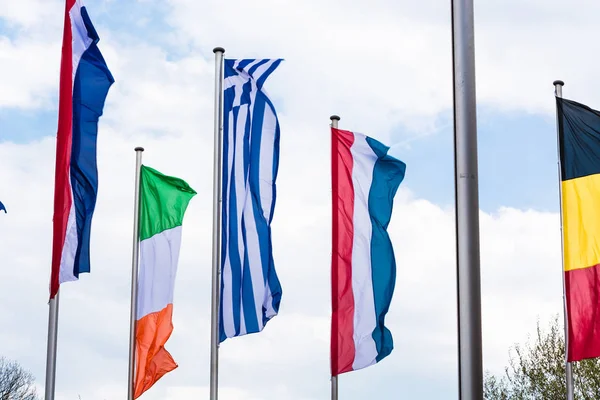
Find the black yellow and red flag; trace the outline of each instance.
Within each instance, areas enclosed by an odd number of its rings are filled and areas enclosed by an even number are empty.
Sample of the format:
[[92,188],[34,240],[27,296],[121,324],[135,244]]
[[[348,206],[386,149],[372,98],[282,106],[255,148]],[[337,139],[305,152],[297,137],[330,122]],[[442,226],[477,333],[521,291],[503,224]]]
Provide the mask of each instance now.
[[567,349],[567,361],[578,361],[584,359],[600,357],[600,112],[573,101],[557,97],[560,162],[563,237],[564,247],[563,252],[567,322],[568,326]]

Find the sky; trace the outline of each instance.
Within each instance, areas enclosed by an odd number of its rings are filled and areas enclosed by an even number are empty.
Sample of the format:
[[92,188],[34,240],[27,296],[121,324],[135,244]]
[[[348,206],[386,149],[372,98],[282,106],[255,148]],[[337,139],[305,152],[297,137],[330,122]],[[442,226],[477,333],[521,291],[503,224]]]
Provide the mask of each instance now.
[[[340,128],[365,133],[391,146],[390,152],[407,163],[406,176],[396,196],[390,229],[398,269],[394,298],[385,322],[394,336],[394,352],[376,365],[340,376],[340,398],[351,400],[368,398],[456,399],[458,386],[450,1],[373,0],[361,3],[337,0],[257,0],[252,2],[207,0],[85,0],[88,11],[101,38],[99,46],[116,81],[109,93],[99,125],[98,150],[99,192],[92,228],[92,272],[61,287],[56,390],[58,400],[112,400],[126,397],[135,147],[144,146],[144,164],[186,180],[197,192],[186,213],[174,304],[174,331],[166,346],[180,366],[142,396],[143,400],[208,398],[212,205],[214,46],[224,46],[226,58],[285,58],[265,84],[281,123],[281,147],[277,202],[272,226],[275,266],[284,290],[280,311],[260,333],[224,341],[220,351],[220,400],[326,399],[329,395],[329,370],[331,207],[329,130],[330,114],[340,115]],[[553,80],[565,80],[564,96],[598,109],[600,104],[599,58],[594,46],[600,2],[592,0],[491,0],[475,3],[475,35],[484,370],[500,375],[508,360],[510,347],[534,333],[538,320],[545,324],[557,314],[562,318],[562,286],[554,89]],[[38,388],[44,388],[59,71],[64,3],[58,0],[0,0],[0,198],[9,212],[0,216],[0,354],[17,361],[35,375]]]

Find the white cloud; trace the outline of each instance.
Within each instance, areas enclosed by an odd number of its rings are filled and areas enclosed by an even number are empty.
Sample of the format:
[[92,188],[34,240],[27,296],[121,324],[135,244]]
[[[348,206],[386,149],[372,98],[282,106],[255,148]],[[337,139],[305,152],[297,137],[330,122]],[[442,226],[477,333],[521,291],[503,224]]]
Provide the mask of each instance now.
[[[435,118],[440,112],[451,109],[452,103],[450,4],[429,0],[419,2],[382,0],[361,4],[334,0],[326,2],[308,1],[291,3],[277,0],[262,0],[250,3],[195,2],[190,0],[170,0],[174,10],[169,19],[174,27],[183,31],[204,52],[217,45],[225,46],[227,57],[284,57],[289,61],[273,79],[273,85],[282,85],[287,109],[301,109],[304,113],[325,119],[332,113],[341,114],[343,125],[359,130],[384,132],[399,124],[412,129],[429,131],[435,128]],[[552,82],[556,79],[566,80],[565,96],[594,104],[600,103],[594,69],[599,60],[592,48],[596,30],[596,18],[600,5],[586,0],[572,1],[567,5],[559,1],[495,1],[475,4],[476,81],[479,104],[510,111],[524,111],[552,114],[554,110]]]
[[[0,107],[19,107],[28,108],[49,107],[57,94],[51,91],[57,86],[60,47],[54,43],[42,42],[36,40],[26,39],[13,40],[0,36],[0,70],[4,78],[0,82]],[[44,68],[39,67],[43,59]]]
[[[37,29],[43,26],[50,27],[55,27],[61,24],[64,17],[64,3],[57,0],[22,0],[18,1],[4,0],[0,0],[0,18],[4,19],[11,25],[25,31]],[[58,17],[58,20],[51,17]]]
[[[0,76],[0,107],[37,108],[49,108],[55,100],[58,84],[62,27],[64,16],[64,5],[55,0],[26,0],[18,1],[0,0]],[[6,30],[2,29],[4,21]]]
[[[162,35],[170,50],[196,59],[191,65],[200,75],[206,71],[205,80],[197,79],[188,89],[208,94],[212,77],[212,48],[219,45],[226,47],[226,57],[282,57],[287,60],[271,79],[270,87],[285,101],[285,108],[326,124],[331,113],[342,115],[342,124],[364,132],[375,131],[383,135],[398,125],[421,132],[437,130],[436,118],[452,106],[450,6],[431,0],[421,2],[378,0],[364,5],[337,0],[293,2],[281,0],[259,0],[251,3],[209,1],[169,0],[170,11],[164,16],[173,28]],[[595,76],[596,53],[592,51],[599,5],[588,0],[575,0],[566,5],[559,1],[506,1],[494,0],[475,6],[477,93],[479,104],[510,111],[522,110],[552,114],[554,110],[552,80],[566,80],[565,95],[593,105],[600,103]],[[57,45],[62,35],[62,8],[59,3],[34,0],[12,2],[4,0],[0,5],[0,16],[11,26],[18,27],[20,43],[13,43],[5,36],[2,69],[6,76],[25,76],[28,80],[6,80],[1,89],[19,94],[5,97],[0,107],[47,107],[47,99],[56,96],[59,53]],[[101,50],[121,53],[132,48],[124,43],[137,41],[135,48],[149,45],[141,35],[120,25],[115,27],[101,25],[96,21],[101,33]],[[92,14],[110,13],[111,2],[88,1]],[[129,58],[141,74],[157,59]],[[24,63],[10,60],[21,60],[29,56],[26,73],[19,73]],[[137,24],[146,18],[133,15],[130,22]],[[150,1],[139,7],[160,7]],[[112,58],[108,64],[118,72],[118,67]],[[124,76],[115,73],[118,82]]]

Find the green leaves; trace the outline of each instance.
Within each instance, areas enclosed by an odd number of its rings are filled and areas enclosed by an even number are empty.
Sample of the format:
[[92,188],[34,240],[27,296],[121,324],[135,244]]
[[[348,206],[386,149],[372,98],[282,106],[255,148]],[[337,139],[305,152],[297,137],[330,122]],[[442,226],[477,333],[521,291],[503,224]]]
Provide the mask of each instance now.
[[[484,399],[492,400],[564,400],[566,396],[566,383],[565,346],[563,328],[559,321],[560,317],[556,316],[547,329],[542,329],[538,321],[536,334],[534,340],[529,339],[524,345],[516,344],[509,352],[509,364],[505,369],[505,374],[501,378],[486,373],[484,384]],[[588,359],[573,364],[575,400],[595,400],[600,399],[600,359]]]

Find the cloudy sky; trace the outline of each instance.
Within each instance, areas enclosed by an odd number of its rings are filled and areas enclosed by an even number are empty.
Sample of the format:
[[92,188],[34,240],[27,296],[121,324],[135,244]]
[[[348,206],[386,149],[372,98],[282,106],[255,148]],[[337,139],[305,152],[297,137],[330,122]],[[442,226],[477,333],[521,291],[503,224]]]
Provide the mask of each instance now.
[[[221,400],[327,399],[329,395],[330,233],[329,115],[341,115],[340,128],[366,133],[392,146],[393,153],[407,163],[406,177],[397,195],[390,229],[398,266],[396,289],[387,323],[395,339],[395,350],[381,364],[340,376],[340,399],[356,400],[366,398],[457,399],[456,273],[455,268],[450,1],[373,0],[361,3],[336,0],[257,0],[252,2],[208,0],[86,0],[86,4],[101,38],[100,47],[116,80],[109,93],[99,128],[98,150],[100,187],[92,232],[92,273],[61,287],[56,400],[112,400],[126,397],[129,298],[135,146],[145,146],[144,164],[186,179],[198,192],[186,213],[174,308],[174,332],[166,347],[180,365],[141,397],[145,400],[176,400],[208,397],[214,63],[213,47],[223,46],[226,58],[285,58],[266,86],[278,112],[282,129],[278,198],[272,227],[275,263],[284,291],[280,312],[261,333],[225,341],[220,350]],[[492,0],[476,2],[475,15],[479,150],[484,367],[493,373],[501,373],[512,344],[526,340],[539,319],[545,322],[561,311],[561,268],[553,79],[565,80],[564,96],[600,109],[599,56],[594,49],[600,5],[596,0]],[[0,354],[12,358],[34,373],[41,390],[44,381],[60,51],[64,6],[61,0],[0,0],[0,198],[9,212],[0,216]]]

